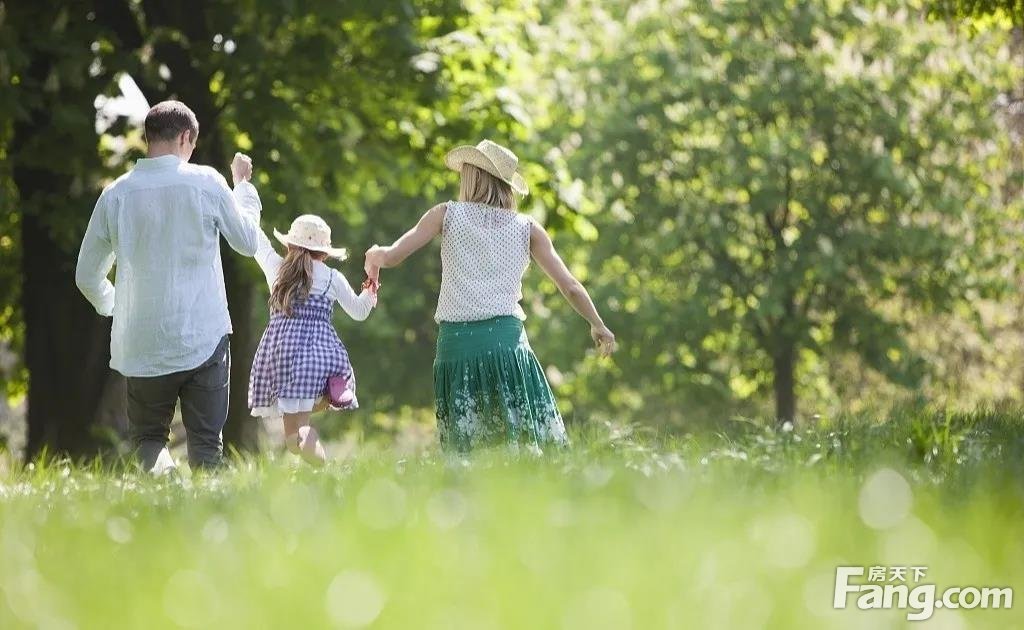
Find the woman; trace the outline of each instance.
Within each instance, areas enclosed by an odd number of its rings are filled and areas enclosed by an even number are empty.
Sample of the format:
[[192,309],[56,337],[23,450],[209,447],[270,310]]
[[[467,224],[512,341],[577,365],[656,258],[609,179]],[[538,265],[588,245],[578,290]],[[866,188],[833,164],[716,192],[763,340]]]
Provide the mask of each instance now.
[[466,451],[481,445],[522,443],[538,449],[545,444],[564,445],[568,442],[564,426],[545,375],[532,350],[523,327],[522,282],[531,254],[574,308],[590,323],[592,336],[600,352],[606,355],[615,350],[615,337],[602,320],[585,288],[570,272],[553,247],[551,239],[537,221],[516,211],[516,194],[527,195],[527,185],[517,171],[519,161],[511,150],[486,140],[475,146],[459,146],[445,157],[447,167],[461,173],[459,200],[437,205],[424,214],[417,224],[389,247],[374,246],[365,254],[367,276],[376,281],[380,268],[395,267],[435,237],[441,235],[442,280],[435,318],[440,325],[434,369],[435,404],[441,445],[448,450]]

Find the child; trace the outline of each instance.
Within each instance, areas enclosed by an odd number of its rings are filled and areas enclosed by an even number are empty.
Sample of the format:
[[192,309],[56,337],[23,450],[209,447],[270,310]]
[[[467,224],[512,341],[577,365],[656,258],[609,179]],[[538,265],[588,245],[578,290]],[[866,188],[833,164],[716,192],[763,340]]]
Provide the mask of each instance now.
[[271,317],[255,354],[250,379],[248,402],[254,416],[271,418],[282,414],[287,448],[311,464],[320,465],[326,461],[326,453],[314,428],[310,426],[310,414],[328,407],[325,391],[329,377],[340,376],[346,381],[340,409],[355,409],[358,405],[355,396],[355,379],[347,351],[332,326],[333,302],[339,302],[350,317],[358,321],[365,320],[376,303],[376,285],[370,281],[364,283],[362,292],[357,296],[343,275],[322,262],[328,257],[346,259],[346,250],[331,247],[331,230],[324,220],[314,215],[302,215],[294,220],[286,235],[274,230],[275,237],[288,248],[284,259],[275,252],[268,238],[264,234],[256,258],[272,290],[269,302]]

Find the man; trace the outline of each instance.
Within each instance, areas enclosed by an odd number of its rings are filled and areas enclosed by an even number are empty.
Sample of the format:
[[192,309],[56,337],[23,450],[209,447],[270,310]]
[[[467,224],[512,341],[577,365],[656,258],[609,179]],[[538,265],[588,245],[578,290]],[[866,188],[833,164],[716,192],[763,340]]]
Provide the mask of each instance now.
[[[235,188],[233,194],[223,177],[211,167],[188,164],[200,132],[195,114],[181,102],[167,100],[152,107],[144,120],[148,155],[101,193],[83,240],[76,271],[76,284],[100,315],[113,317],[110,366],[127,377],[127,410],[135,450],[145,470],[158,470],[170,462],[166,447],[176,402],[180,400],[190,465],[194,468],[218,466],[222,457],[222,429],[227,417],[230,355],[228,335],[231,331],[218,238],[223,235],[231,247],[245,256],[254,256],[260,235],[260,199],[250,180],[252,168],[250,159],[237,153],[231,167]],[[116,260],[116,286],[106,278]]]

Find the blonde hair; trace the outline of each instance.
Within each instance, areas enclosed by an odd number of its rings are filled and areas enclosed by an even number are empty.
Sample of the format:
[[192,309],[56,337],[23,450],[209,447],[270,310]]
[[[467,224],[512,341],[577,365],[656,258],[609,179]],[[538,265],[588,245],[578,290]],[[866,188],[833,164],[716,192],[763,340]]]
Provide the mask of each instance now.
[[295,302],[305,301],[310,293],[313,277],[313,261],[322,259],[326,256],[300,247],[289,246],[287,253],[278,271],[277,277],[274,283],[268,303],[272,311],[278,311],[289,317],[292,317],[292,307]]
[[459,197],[460,201],[480,203],[507,209],[515,209],[517,202],[510,185],[487,171],[468,163],[464,163],[461,168],[461,177]]

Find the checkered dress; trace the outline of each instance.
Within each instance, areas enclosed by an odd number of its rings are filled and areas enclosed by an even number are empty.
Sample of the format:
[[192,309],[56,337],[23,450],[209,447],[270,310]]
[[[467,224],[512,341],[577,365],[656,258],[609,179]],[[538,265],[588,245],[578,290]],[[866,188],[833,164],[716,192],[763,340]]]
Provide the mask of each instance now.
[[332,325],[333,300],[326,296],[329,287],[323,294],[309,296],[304,303],[293,305],[291,317],[279,312],[273,313],[255,354],[250,377],[248,400],[249,408],[275,407],[279,399],[317,399],[324,395],[328,378],[334,375],[345,375],[353,395],[352,402],[344,409],[353,409],[359,406],[355,398],[355,379],[348,353]]

